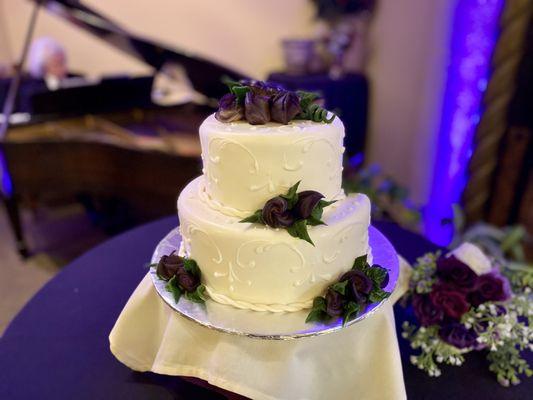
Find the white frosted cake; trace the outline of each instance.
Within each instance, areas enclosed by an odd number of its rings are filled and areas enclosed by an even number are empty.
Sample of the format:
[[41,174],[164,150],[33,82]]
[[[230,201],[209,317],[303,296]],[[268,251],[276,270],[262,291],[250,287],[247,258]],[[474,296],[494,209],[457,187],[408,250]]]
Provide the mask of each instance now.
[[[270,122],[260,125],[252,125],[245,121],[221,122],[212,115],[205,120],[200,128],[203,168],[203,175],[190,182],[177,199],[182,241],[179,255],[195,260],[201,269],[202,281],[210,298],[217,302],[245,309],[276,312],[295,311],[311,307],[314,298],[320,295],[345,272],[351,269],[355,258],[369,253],[368,234],[370,219],[370,203],[368,198],[361,194],[346,196],[341,188],[344,127],[338,116],[331,124],[306,120],[293,120],[285,124]],[[322,219],[325,224],[307,227],[312,243],[290,235],[286,229],[254,223],[243,223],[242,219],[262,208],[269,199],[284,193],[299,181],[299,190],[313,190],[321,193],[326,200],[338,200],[324,209]]]

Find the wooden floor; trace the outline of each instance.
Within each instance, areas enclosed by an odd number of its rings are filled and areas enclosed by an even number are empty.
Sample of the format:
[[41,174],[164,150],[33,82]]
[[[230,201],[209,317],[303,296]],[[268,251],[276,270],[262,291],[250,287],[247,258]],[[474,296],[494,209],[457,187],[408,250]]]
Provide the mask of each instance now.
[[67,263],[84,252],[107,238],[105,234],[93,226],[80,206],[76,205],[70,205],[52,209],[46,208],[23,212],[23,223],[28,243],[33,255],[24,261],[15,250],[13,239],[4,208],[0,204],[0,336],[14,317],[39,289],[55,275]]

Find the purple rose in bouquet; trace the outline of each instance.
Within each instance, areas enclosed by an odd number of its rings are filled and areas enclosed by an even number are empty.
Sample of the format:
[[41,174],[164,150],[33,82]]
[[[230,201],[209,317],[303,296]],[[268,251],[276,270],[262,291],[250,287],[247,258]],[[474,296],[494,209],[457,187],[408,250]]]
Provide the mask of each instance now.
[[450,256],[448,257],[440,257],[437,261],[437,275],[440,280],[447,283],[447,284],[455,286],[464,290],[472,288],[477,280],[477,274],[467,265],[454,256]]
[[434,285],[430,294],[429,295],[432,302],[436,307],[442,310],[445,315],[453,319],[457,320],[470,309],[470,305],[467,301],[465,293],[459,290],[457,290],[453,287],[445,284],[438,284],[440,283]]
[[468,294],[468,299],[472,305],[476,306],[489,301],[504,301],[510,299],[510,286],[508,280],[496,272],[492,272],[487,274],[482,275],[478,278],[474,287]]
[[447,343],[455,347],[462,349],[473,347],[477,344],[477,335],[474,330],[468,329],[460,323],[456,322],[452,322],[445,325],[440,329],[439,334],[440,338]]
[[444,315],[443,311],[439,308],[432,302],[431,297],[427,294],[414,294],[412,301],[413,309],[416,317],[422,326],[429,326],[440,323],[443,319]]
[[326,301],[326,312],[329,316],[333,317],[337,317],[342,315],[344,311],[344,306],[346,302],[345,298],[339,293],[335,290],[329,289],[327,292],[325,297]]

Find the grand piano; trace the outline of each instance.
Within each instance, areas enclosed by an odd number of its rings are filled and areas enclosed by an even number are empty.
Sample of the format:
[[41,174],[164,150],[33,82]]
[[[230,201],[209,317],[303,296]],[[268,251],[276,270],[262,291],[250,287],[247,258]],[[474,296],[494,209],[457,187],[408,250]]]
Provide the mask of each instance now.
[[[4,158],[2,165],[2,199],[6,207],[19,252],[23,255],[28,254],[19,212],[21,202],[29,200],[33,203],[61,197],[78,198],[88,207],[105,213],[105,204],[118,201],[119,214],[127,214],[129,223],[138,223],[175,212],[176,195],[189,180],[200,174],[200,148],[197,133],[201,121],[211,112],[225,89],[220,80],[224,75],[239,79],[244,77],[239,73],[205,59],[185,54],[128,32],[108,18],[75,0],[34,0],[36,12],[50,12],[89,32],[117,49],[144,62],[153,68],[154,75],[169,62],[181,66],[193,88],[202,98],[201,102],[189,102],[175,106],[158,106],[151,101],[153,76],[139,77],[109,77],[98,82],[51,91],[39,89],[39,85],[26,85],[24,79],[18,89],[17,98],[12,99],[12,109],[19,112],[12,115],[7,129],[0,137],[0,158]],[[3,117],[9,117],[10,112],[5,110]]]

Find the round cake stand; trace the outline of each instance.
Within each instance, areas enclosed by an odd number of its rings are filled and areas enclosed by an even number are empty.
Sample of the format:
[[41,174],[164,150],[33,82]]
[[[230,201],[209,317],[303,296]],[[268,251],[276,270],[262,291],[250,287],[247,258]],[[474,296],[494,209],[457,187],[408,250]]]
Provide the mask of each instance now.
[[[266,340],[288,340],[321,335],[337,331],[369,317],[380,308],[387,299],[379,303],[375,303],[367,307],[365,311],[352,320],[348,321],[343,327],[341,318],[331,320],[327,323],[304,323],[310,310],[303,310],[296,312],[280,313],[260,312],[238,309],[231,306],[220,304],[208,299],[204,305],[191,302],[182,296],[177,304],[172,295],[166,288],[166,282],[157,276],[155,268],[150,268],[150,275],[156,290],[165,303],[182,316],[207,328],[231,334]],[[389,273],[389,284],[383,289],[389,292],[393,292],[399,276],[399,262],[397,254],[393,246],[379,230],[372,226],[369,229],[369,240],[372,251],[373,263],[378,264],[387,269]],[[152,257],[151,263],[157,263],[163,255],[167,255],[178,249],[181,239],[178,228],[170,232],[157,246]]]

